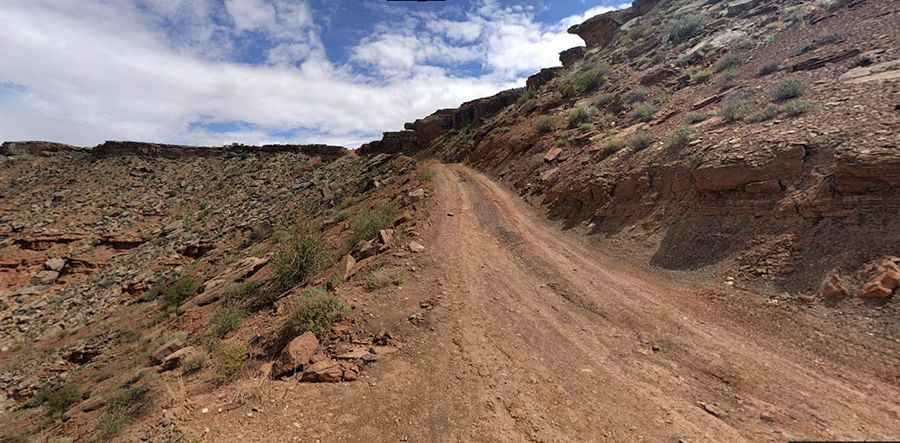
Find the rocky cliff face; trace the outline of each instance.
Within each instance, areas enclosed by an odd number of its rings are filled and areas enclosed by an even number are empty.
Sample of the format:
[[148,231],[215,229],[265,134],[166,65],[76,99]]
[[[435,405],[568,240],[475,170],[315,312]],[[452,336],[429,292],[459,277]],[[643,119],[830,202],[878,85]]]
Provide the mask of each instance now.
[[[550,217],[608,240],[636,240],[651,247],[645,252],[649,262],[666,268],[709,272],[751,285],[815,293],[824,276],[835,269],[846,275],[859,275],[865,263],[898,254],[900,149],[897,76],[900,53],[892,42],[899,22],[891,7],[881,2],[864,1],[814,6],[794,0],[756,0],[737,2],[639,1],[628,9],[597,16],[569,30],[585,39],[587,51],[576,49],[562,53],[564,67],[545,69],[528,79],[529,99],[496,110],[490,118],[474,119],[465,132],[450,124],[429,132],[430,147],[418,142],[416,149],[451,160],[469,162],[507,182],[531,202],[546,209]],[[865,22],[866,31],[853,24]]]

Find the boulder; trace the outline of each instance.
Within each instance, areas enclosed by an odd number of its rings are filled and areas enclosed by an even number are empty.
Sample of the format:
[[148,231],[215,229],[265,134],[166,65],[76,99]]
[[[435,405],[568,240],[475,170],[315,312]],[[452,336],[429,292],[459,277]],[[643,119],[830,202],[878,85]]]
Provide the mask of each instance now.
[[839,299],[846,298],[849,294],[849,293],[844,282],[836,272],[832,272],[826,277],[821,286],[820,293],[825,299]]
[[408,247],[411,252],[418,253],[425,251],[425,247],[419,243],[415,241],[411,241],[408,243]]
[[311,365],[304,370],[301,381],[308,382],[335,383],[342,381],[344,373],[344,369],[341,365],[330,359],[325,359]]
[[161,364],[166,357],[180,349],[185,346],[184,345],[181,339],[173,339],[158,348],[151,356],[151,362],[154,364]]
[[341,267],[343,271],[343,278],[346,282],[355,272],[355,266],[357,262],[352,255],[348,254],[343,257],[341,264]]
[[175,351],[164,358],[161,364],[161,370],[164,371],[176,369],[192,358],[201,358],[202,354],[201,350],[193,346],[188,346]]
[[577,46],[560,52],[559,57],[560,62],[562,63],[564,67],[570,67],[583,58],[587,49],[583,46]]
[[562,152],[562,150],[563,149],[554,147],[554,148],[549,149],[547,153],[545,154],[544,159],[545,162],[551,162],[557,159]]
[[61,258],[51,258],[44,263],[44,267],[48,270],[58,272],[62,272],[62,271],[66,265],[66,260]]
[[351,254],[354,259],[358,261],[377,255],[379,251],[379,247],[374,239],[372,240],[362,240],[356,244],[350,254]]
[[45,271],[41,271],[36,274],[33,280],[36,283],[42,285],[48,285],[52,284],[59,278],[60,274],[59,272],[46,270]]
[[272,371],[272,378],[278,378],[287,376],[299,371],[302,371],[316,352],[319,344],[318,340],[314,334],[308,331],[300,336],[293,339],[281,352],[273,364]]

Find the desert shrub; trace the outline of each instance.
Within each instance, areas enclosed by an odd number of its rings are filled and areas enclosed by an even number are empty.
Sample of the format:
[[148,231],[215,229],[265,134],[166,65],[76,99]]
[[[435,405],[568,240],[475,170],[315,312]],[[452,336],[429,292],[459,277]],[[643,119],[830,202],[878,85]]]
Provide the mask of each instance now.
[[330,330],[331,326],[349,312],[348,307],[334,296],[322,291],[302,297],[298,306],[286,323],[282,335],[285,341],[309,331],[320,337]]
[[834,33],[817,37],[797,49],[797,54],[803,54],[811,51],[823,46],[839,43],[844,41],[845,39],[844,35],[840,33]]
[[741,60],[739,56],[735,54],[728,54],[718,60],[714,66],[714,72],[719,73],[730,69],[734,69],[741,64]]
[[229,306],[223,306],[214,312],[210,320],[211,333],[217,337],[221,338],[240,327],[240,325],[245,315],[244,311],[240,308]]
[[516,105],[517,107],[521,107],[521,106],[535,98],[536,94],[532,91],[530,90],[526,90],[517,100]]
[[272,261],[275,274],[275,282],[280,290],[286,290],[298,284],[306,281],[327,266],[331,258],[327,246],[318,233],[311,230],[306,230],[287,242],[275,255]]
[[205,366],[207,358],[206,354],[202,352],[194,352],[187,355],[181,365],[184,373],[194,373],[199,371]]
[[395,207],[391,205],[383,205],[372,209],[366,210],[357,215],[351,223],[353,234],[350,241],[353,246],[361,241],[374,238],[380,230],[384,229],[390,226],[397,212]]
[[591,118],[591,114],[589,110],[582,106],[578,106],[568,114],[567,118],[568,128],[573,129],[579,126],[580,124],[589,122]]
[[568,80],[562,83],[560,91],[563,97],[570,98],[575,97],[594,90],[601,86],[605,79],[608,68],[600,67],[593,68],[580,71],[575,74]]
[[685,15],[675,18],[672,22],[669,34],[669,40],[675,44],[681,43],[687,41],[703,32],[704,22],[703,18],[698,15]]
[[799,100],[792,100],[782,106],[780,110],[783,114],[790,117],[795,117],[807,113],[812,107],[810,103],[805,101]]
[[54,389],[48,386],[41,388],[33,397],[26,406],[33,407],[41,405],[45,406],[47,415],[51,418],[56,419],[61,419],[67,410],[73,405],[81,401],[82,395],[81,391],[75,384],[67,384]]
[[651,121],[657,111],[657,108],[651,104],[647,103],[640,103],[634,107],[630,115],[635,120],[646,122]]
[[700,69],[690,72],[690,83],[703,83],[709,80],[712,75],[712,71],[709,69]]
[[615,94],[602,94],[594,103],[595,106],[600,109],[604,109],[608,112],[615,114],[621,113],[625,108],[624,100],[621,95]]
[[127,389],[109,401],[103,414],[98,422],[95,440],[104,442],[110,441],[136,419],[148,411],[151,404],[149,392],[146,388],[140,387],[135,387]]
[[640,151],[645,149],[653,144],[653,139],[648,133],[644,132],[638,132],[631,137],[629,141],[629,145],[636,151]]
[[747,36],[742,36],[733,40],[729,43],[729,47],[740,50],[747,50],[752,49],[756,46],[754,40]]
[[584,132],[588,132],[592,130],[593,130],[593,124],[589,123],[583,123],[578,126],[579,131]]
[[625,143],[622,139],[617,137],[613,137],[605,141],[601,147],[599,152],[602,157],[605,158],[610,156],[624,148]]
[[175,310],[185,301],[197,293],[200,287],[200,283],[189,277],[181,277],[162,290],[162,300],[164,307],[168,310]]
[[543,134],[549,133],[549,132],[553,131],[554,127],[554,123],[552,118],[548,116],[543,116],[538,118],[536,122],[535,127],[538,133]]
[[242,306],[258,292],[262,286],[262,284],[258,282],[246,282],[244,283],[236,283],[231,285],[225,290],[222,298],[224,305],[232,307],[238,307]]
[[780,110],[777,106],[773,105],[768,105],[766,108],[753,114],[748,117],[748,120],[755,123],[758,123],[770,120],[778,116]]
[[666,149],[680,149],[685,147],[689,144],[691,140],[692,134],[689,128],[683,126],[678,128],[670,134],[666,141],[665,145]]
[[638,87],[631,90],[625,94],[622,98],[626,104],[631,104],[639,102],[644,102],[648,97],[650,93],[649,89],[645,87]]
[[691,112],[686,115],[685,122],[688,124],[696,124],[706,120],[711,116],[707,113],[703,112]]
[[431,170],[428,170],[420,172],[419,176],[419,180],[423,182],[431,182],[435,176],[435,172]]
[[220,343],[215,346],[211,356],[214,369],[217,375],[223,379],[228,380],[234,380],[240,375],[244,368],[247,356],[247,350],[246,346],[242,344],[226,343]]
[[735,122],[741,120],[746,115],[747,109],[747,105],[746,101],[739,97],[731,97],[725,101],[720,112],[722,117],[725,122]]
[[788,79],[780,82],[772,89],[771,94],[772,99],[778,102],[783,102],[792,99],[800,97],[805,93],[805,85],[800,80],[794,79]]
[[782,68],[778,63],[771,63],[765,65],[760,68],[757,74],[759,77],[763,77],[769,75],[778,71]]

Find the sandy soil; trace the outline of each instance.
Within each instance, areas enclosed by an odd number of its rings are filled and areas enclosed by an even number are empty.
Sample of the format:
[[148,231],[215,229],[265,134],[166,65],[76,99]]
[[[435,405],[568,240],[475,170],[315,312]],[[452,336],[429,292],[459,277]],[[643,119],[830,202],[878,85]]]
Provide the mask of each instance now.
[[405,345],[400,353],[368,369],[360,381],[342,385],[316,385],[269,381],[255,385],[259,404],[217,413],[216,397],[196,397],[180,413],[187,429],[205,441],[399,441],[445,442],[470,441],[784,441],[788,439],[900,439],[900,344],[835,327],[823,319],[767,303],[766,299],[681,283],[605,254],[574,234],[561,232],[513,195],[484,176],[462,165],[434,165],[435,203],[432,231],[422,236],[427,249],[420,261],[425,264],[396,296],[396,310],[415,310],[420,300],[429,300],[435,308],[419,312],[423,321],[401,325],[396,331]]

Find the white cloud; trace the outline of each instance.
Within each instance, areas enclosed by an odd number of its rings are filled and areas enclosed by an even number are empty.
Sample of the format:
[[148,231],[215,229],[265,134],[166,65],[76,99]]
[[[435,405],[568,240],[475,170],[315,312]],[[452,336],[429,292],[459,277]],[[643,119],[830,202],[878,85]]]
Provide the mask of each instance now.
[[[110,138],[197,144],[292,142],[323,142],[356,145],[439,109],[522,84],[526,76],[545,66],[557,64],[556,52],[581,43],[577,37],[566,35],[564,22],[550,27],[535,22],[528,8],[503,8],[487,2],[461,20],[438,19],[425,27],[421,18],[403,18],[406,28],[383,27],[353,48],[354,61],[374,68],[380,75],[364,75],[347,66],[336,66],[327,59],[312,12],[303,0],[228,0],[224,5],[211,0],[135,0],[111,2],[80,0],[4,0],[0,12],[0,22],[7,24],[0,45],[0,82],[23,86],[14,94],[0,95],[0,139],[48,139],[89,146]],[[233,60],[233,44],[246,32],[265,34],[272,44],[265,54],[268,64],[251,65]],[[211,132],[190,125],[196,121],[249,122],[232,132]],[[464,63],[482,63],[488,70],[480,75],[455,73],[454,67]],[[408,32],[415,25],[429,32]]]

